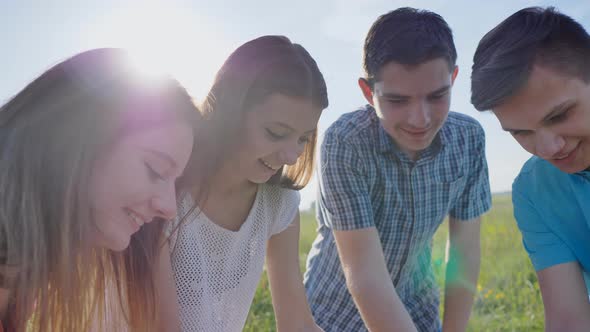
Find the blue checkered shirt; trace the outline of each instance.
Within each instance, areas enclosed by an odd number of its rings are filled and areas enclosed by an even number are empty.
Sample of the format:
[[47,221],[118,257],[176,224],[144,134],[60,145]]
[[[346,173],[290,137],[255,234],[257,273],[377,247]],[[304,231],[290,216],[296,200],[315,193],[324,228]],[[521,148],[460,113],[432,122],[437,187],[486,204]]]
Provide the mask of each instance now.
[[421,151],[415,163],[402,153],[380,124],[373,108],[368,105],[356,111],[343,115],[326,131],[320,152],[318,206],[318,234],[309,255],[304,279],[308,298],[316,321],[326,332],[339,331],[367,331],[346,285],[332,230],[351,230],[375,227],[379,234],[389,274],[397,292],[419,331],[436,331],[440,330],[439,307],[440,293],[431,268],[431,244],[434,233],[447,215],[460,220],[468,220],[478,217],[491,207],[491,198],[484,145],[485,141],[483,129],[474,119],[462,114],[451,112],[430,147]]

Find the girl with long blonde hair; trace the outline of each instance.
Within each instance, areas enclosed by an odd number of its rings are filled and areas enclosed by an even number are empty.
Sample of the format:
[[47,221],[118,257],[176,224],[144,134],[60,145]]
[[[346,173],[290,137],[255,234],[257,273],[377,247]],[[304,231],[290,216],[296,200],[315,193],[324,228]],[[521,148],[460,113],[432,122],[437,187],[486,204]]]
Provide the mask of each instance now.
[[139,76],[132,68],[127,53],[119,49],[95,49],[76,55],[50,68],[0,108],[0,312],[4,329],[10,331],[87,331],[92,329],[113,331],[113,317],[121,317],[126,328],[133,331],[153,331],[161,328],[156,301],[161,283],[158,271],[169,262],[169,255],[161,250],[161,234],[164,221],[175,217],[177,185],[182,185],[180,177],[192,151],[194,132],[192,124],[199,123],[200,114],[187,93],[175,80],[165,77],[149,81]]

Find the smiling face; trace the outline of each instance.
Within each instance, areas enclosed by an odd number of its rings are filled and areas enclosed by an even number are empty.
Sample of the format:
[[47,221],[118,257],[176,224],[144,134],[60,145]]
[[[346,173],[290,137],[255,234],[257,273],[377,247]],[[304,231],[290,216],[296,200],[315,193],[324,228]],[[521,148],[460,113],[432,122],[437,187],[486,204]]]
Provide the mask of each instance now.
[[511,134],[525,150],[548,161],[563,172],[572,173],[578,172],[590,167],[590,84],[586,83],[579,79],[563,75],[546,68],[534,66],[526,85],[516,94],[492,110],[499,120],[503,128]]
[[451,96],[451,88],[457,73],[457,68],[450,72],[448,62],[441,57],[415,66],[407,66],[394,62],[390,62],[382,67],[379,72],[379,80],[375,83],[372,91],[362,78],[359,82],[365,96],[371,105],[373,105],[383,127],[402,151],[412,159],[416,159],[419,152],[425,149],[430,145],[446,119],[449,111]]
[[192,149],[193,141],[192,129],[187,123],[171,120],[164,123],[135,131],[122,137],[100,156],[94,167],[90,183],[90,201],[93,226],[93,233],[91,237],[95,245],[115,250],[123,250],[128,246],[131,235],[138,231],[142,225],[158,217],[171,220],[176,214],[176,200],[175,181],[182,173],[188,161]]
[[245,113],[240,145],[235,153],[228,162],[236,174],[253,183],[266,183],[283,165],[293,165],[302,153],[305,146],[315,132],[322,108],[315,106],[312,102],[305,99],[287,96],[280,94],[272,94],[261,103],[256,105],[249,111]]

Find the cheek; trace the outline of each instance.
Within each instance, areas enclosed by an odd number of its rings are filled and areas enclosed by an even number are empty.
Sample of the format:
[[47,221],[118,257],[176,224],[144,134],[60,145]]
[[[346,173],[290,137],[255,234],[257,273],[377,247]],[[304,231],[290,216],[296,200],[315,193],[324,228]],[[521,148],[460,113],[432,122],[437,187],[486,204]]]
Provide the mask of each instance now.
[[388,108],[379,110],[377,114],[381,121],[384,127],[390,128],[394,128],[399,126],[403,121],[405,110],[401,108],[392,109],[394,108]]
[[534,154],[535,150],[534,145],[534,139],[530,137],[521,137],[513,136],[518,143],[528,152],[532,154]]
[[238,149],[239,149],[238,153],[250,157],[259,157],[264,156],[270,154],[274,151],[274,143],[267,136],[264,129],[258,128],[252,128],[244,135],[244,139],[239,145]]
[[139,162],[132,162],[126,158],[115,158],[108,162],[100,164],[100,167],[94,175],[92,180],[90,192],[91,205],[97,210],[108,212],[110,210],[134,203],[136,201],[140,201],[142,196],[149,191],[149,181],[146,171]]
[[450,108],[450,101],[451,100],[447,99],[431,104],[432,116],[435,119],[443,121],[445,120]]

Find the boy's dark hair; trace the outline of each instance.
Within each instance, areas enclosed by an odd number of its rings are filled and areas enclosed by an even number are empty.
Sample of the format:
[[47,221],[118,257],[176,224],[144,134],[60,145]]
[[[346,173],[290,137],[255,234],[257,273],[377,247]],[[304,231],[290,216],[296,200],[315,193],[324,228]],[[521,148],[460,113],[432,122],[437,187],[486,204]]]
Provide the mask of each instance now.
[[480,42],[474,56],[471,85],[472,91],[471,101],[475,108],[480,111],[490,110],[504,102],[508,98],[516,94],[527,82],[534,65],[554,70],[559,73],[578,78],[586,82],[590,82],[590,37],[581,25],[570,17],[559,12],[554,8],[528,7],[513,14],[485,35]]
[[448,62],[451,72],[455,66],[457,55],[451,29],[441,16],[430,11],[404,7],[392,11],[379,17],[372,25],[365,39],[363,51],[363,63],[366,79],[374,80],[383,66],[392,61],[405,65],[417,65],[438,58],[443,58]]

